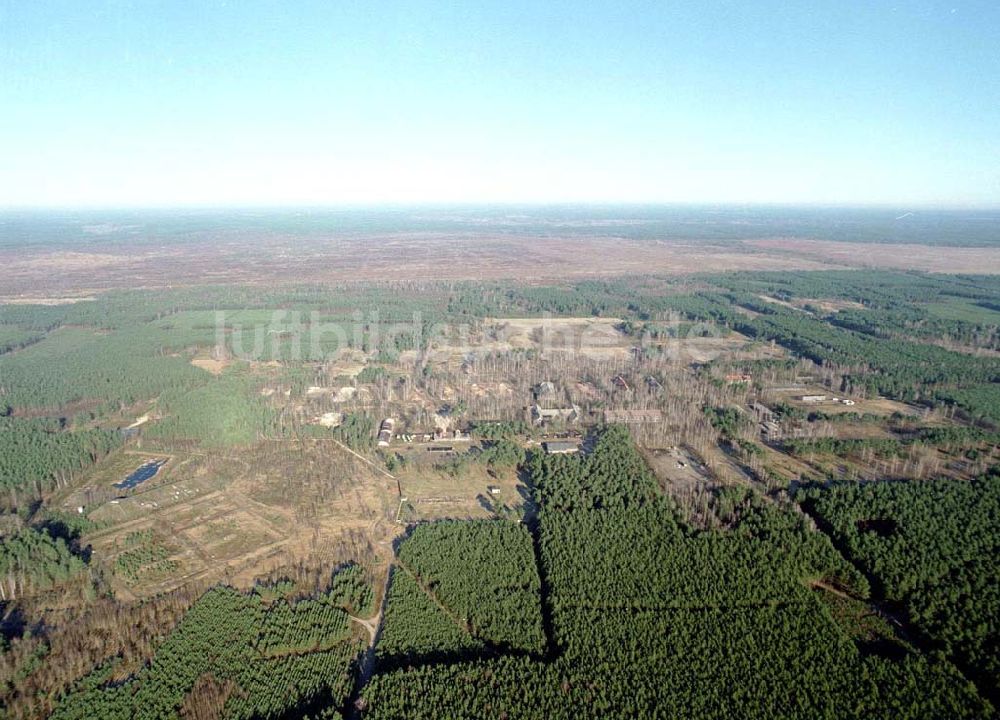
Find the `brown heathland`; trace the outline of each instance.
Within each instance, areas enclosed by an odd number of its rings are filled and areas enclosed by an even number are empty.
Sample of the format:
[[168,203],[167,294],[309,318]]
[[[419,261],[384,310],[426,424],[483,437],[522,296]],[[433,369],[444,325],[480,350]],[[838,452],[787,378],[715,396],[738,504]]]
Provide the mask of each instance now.
[[226,242],[183,243],[172,247],[141,245],[129,246],[93,244],[85,253],[41,249],[0,250],[0,263],[5,269],[5,295],[15,298],[20,295],[69,297],[112,288],[159,287],[222,283],[271,283],[464,279],[520,279],[530,281],[636,274],[672,274],[732,270],[811,270],[860,267],[879,267],[950,272],[1000,272],[1000,248],[948,248],[832,242],[789,238],[777,238],[720,244],[614,238],[439,235],[404,233],[391,235],[356,237],[301,238],[272,236],[232,239]]

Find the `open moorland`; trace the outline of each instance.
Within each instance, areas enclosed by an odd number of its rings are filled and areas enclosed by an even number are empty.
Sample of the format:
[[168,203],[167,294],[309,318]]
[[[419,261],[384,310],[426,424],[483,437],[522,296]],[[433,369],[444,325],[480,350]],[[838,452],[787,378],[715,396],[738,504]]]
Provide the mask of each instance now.
[[572,207],[421,211],[309,211],[274,213],[193,211],[181,215],[150,212],[97,212],[55,215],[10,212],[0,216],[0,260],[6,272],[0,296],[9,301],[66,302],[112,288],[158,288],[217,283],[269,284],[311,282],[514,279],[537,282],[628,274],[686,274],[711,271],[882,268],[952,273],[1000,273],[1000,250],[990,233],[998,219],[983,213],[930,212],[898,219],[890,210],[812,212],[785,209],[742,211],[731,209],[625,207],[584,214]]

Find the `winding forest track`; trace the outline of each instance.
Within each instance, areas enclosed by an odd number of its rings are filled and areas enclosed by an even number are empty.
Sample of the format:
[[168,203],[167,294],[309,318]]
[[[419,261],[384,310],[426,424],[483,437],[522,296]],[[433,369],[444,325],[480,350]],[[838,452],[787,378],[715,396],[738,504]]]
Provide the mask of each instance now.
[[351,615],[348,615],[349,619],[365,628],[369,635],[369,646],[374,646],[380,618],[379,614],[370,619],[366,619]]
[[353,691],[349,697],[343,715],[350,720],[358,720],[363,709],[363,704],[360,697],[361,693],[370,681],[374,673],[376,661],[376,647],[382,628],[387,600],[395,564],[391,561],[386,568],[379,605],[374,615],[367,619],[349,616],[351,620],[365,627],[369,634],[369,645],[357,665],[357,674]]

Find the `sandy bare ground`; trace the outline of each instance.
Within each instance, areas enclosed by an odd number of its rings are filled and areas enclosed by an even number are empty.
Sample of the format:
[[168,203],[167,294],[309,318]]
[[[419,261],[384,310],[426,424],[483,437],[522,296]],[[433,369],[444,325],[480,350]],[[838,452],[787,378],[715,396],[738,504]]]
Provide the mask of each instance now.
[[92,296],[68,297],[43,297],[21,296],[12,296],[10,297],[0,296],[0,305],[32,305],[55,306],[73,304],[81,302],[94,301],[96,298]]
[[218,360],[208,356],[199,355],[191,360],[191,364],[212,374],[217,376],[222,374],[231,362],[227,360]]

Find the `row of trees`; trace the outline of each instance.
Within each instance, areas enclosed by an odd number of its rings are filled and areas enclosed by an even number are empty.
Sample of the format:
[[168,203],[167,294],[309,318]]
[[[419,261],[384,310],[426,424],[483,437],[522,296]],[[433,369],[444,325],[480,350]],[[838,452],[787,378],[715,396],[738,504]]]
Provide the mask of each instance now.
[[15,350],[20,349],[36,342],[44,336],[40,332],[24,329],[16,326],[0,324],[0,355]]

